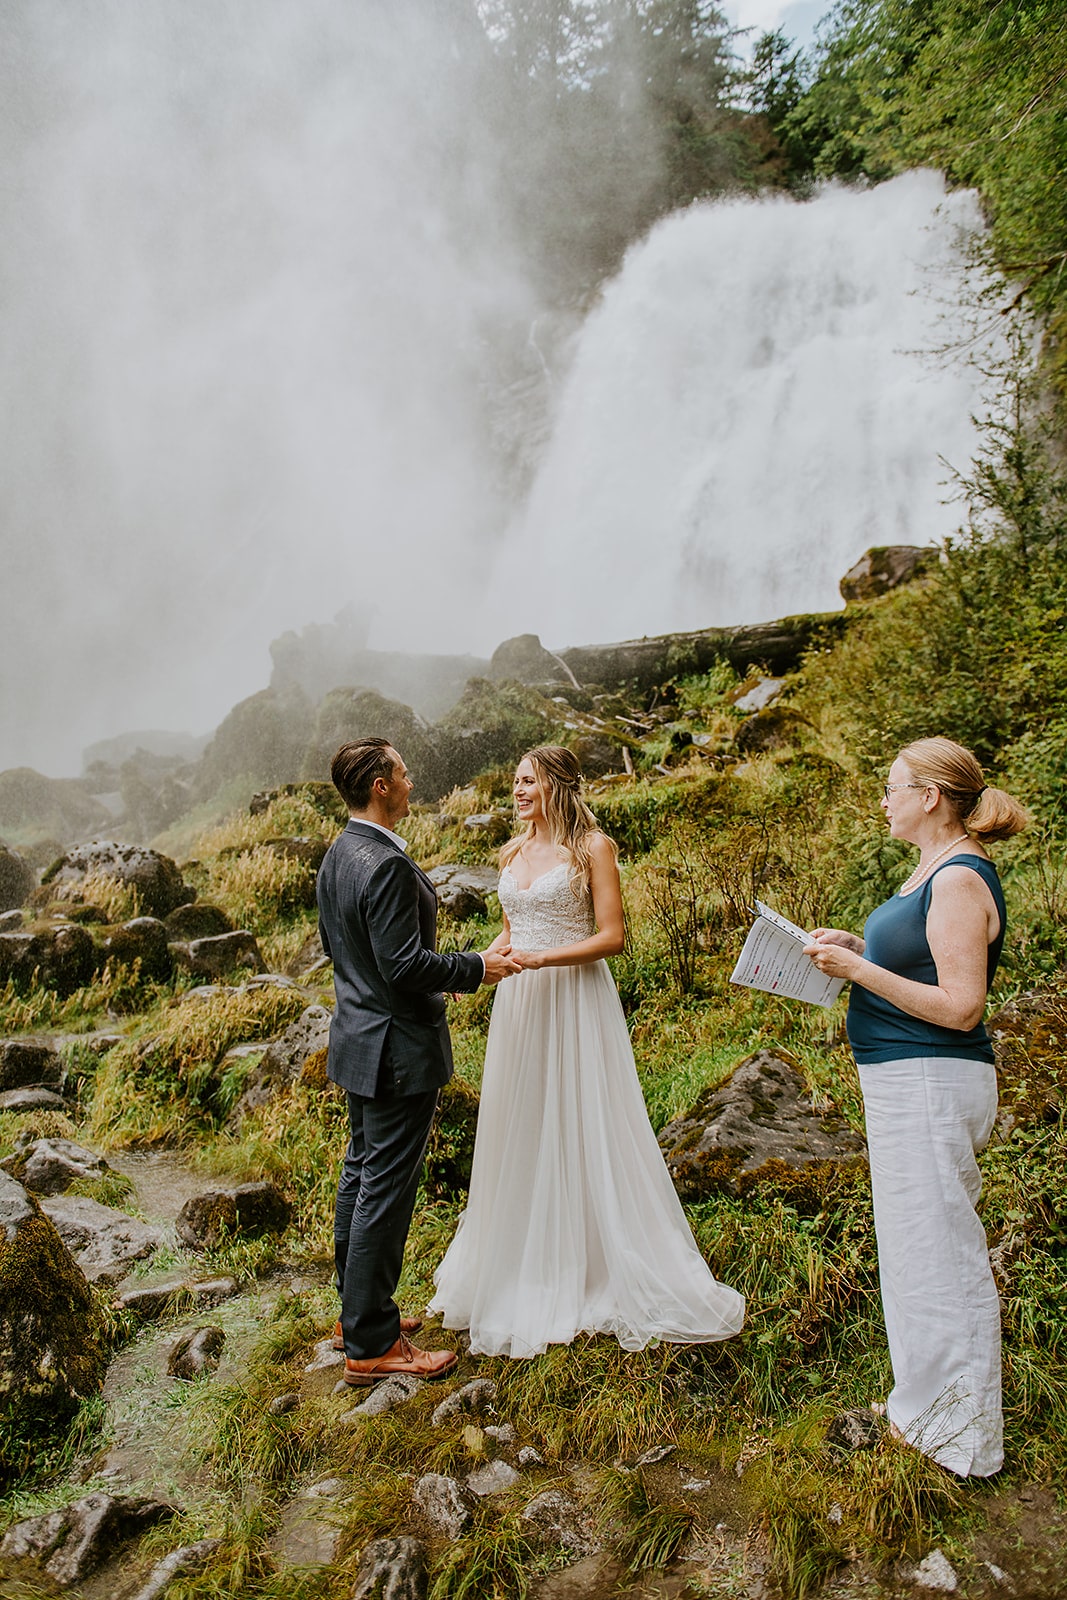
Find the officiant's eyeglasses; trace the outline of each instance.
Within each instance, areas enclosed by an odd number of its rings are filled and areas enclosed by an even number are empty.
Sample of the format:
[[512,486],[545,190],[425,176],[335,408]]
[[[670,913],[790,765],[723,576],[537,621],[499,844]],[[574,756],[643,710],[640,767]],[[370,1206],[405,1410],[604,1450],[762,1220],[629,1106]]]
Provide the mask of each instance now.
[[893,791],[904,788],[912,788],[925,789],[929,785],[916,783],[904,783],[888,784],[883,785],[883,795],[886,800],[889,800]]

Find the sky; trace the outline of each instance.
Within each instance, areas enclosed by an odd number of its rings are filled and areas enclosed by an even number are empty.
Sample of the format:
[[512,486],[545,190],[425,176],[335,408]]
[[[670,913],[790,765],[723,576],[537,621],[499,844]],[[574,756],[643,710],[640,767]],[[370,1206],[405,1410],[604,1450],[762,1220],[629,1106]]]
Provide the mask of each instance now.
[[771,0],[725,0],[721,8],[734,28],[752,30],[750,38],[752,44],[763,33],[778,29],[803,48],[809,48],[814,39],[816,25],[830,9],[827,0]]

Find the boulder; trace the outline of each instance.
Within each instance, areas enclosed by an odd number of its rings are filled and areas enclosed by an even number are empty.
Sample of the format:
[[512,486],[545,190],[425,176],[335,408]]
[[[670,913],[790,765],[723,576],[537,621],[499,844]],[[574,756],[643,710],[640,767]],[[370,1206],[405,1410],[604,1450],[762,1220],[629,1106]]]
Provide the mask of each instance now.
[[337,1560],[342,1542],[344,1530],[334,1508],[345,1489],[344,1480],[336,1478],[321,1481],[305,1488],[282,1508],[278,1527],[268,1542],[275,1563],[280,1567],[317,1568],[330,1565]]
[[31,1087],[61,1087],[65,1078],[65,1071],[61,1057],[49,1041],[37,1038],[0,1039],[0,1090]]
[[325,1007],[316,1004],[308,1007],[285,1031],[280,1037],[270,1043],[249,1080],[231,1115],[231,1120],[236,1124],[249,1112],[268,1101],[284,1086],[299,1079],[307,1059],[328,1047],[331,1014]]
[[26,924],[26,918],[21,910],[13,909],[0,914],[0,933],[9,933],[22,931]]
[[140,1221],[119,1210],[82,1196],[53,1195],[44,1197],[41,1202],[42,1209],[50,1219],[81,1270],[90,1281],[110,1286],[122,1280],[135,1262],[150,1258],[162,1244],[163,1236],[160,1229]]
[[246,969],[258,974],[265,973],[266,969],[257,941],[251,933],[245,930],[237,930],[227,933],[193,940],[186,943],[171,943],[168,949],[176,965],[194,976],[210,980],[218,979],[240,969]]
[[38,1110],[53,1110],[69,1114],[73,1108],[71,1102],[53,1091],[42,1088],[19,1088],[0,1091],[0,1111],[23,1113]]
[[786,679],[778,677],[769,677],[756,674],[751,676],[726,696],[727,702],[731,704],[735,710],[745,714],[751,714],[764,710],[777,698],[783,689]]
[[476,835],[481,842],[488,845],[502,845],[511,833],[511,819],[509,813],[501,811],[492,811],[468,816],[461,822],[463,831]]
[[425,1600],[428,1580],[425,1554],[422,1544],[412,1536],[372,1540],[364,1549],[350,1600]]
[[[763,1183],[785,1188],[791,1195],[818,1194],[820,1170],[823,1179],[856,1162],[865,1150],[864,1142],[838,1114],[814,1112],[801,1075],[791,1063],[768,1051],[761,1051],[740,1063],[722,1086],[707,1089],[690,1111],[664,1128],[658,1139],[673,1181],[683,1199],[695,1200],[724,1189],[739,1193]],[[789,1175],[803,1174],[803,1182],[793,1183]]]
[[283,1232],[290,1219],[290,1206],[276,1186],[268,1182],[255,1182],[229,1189],[206,1192],[187,1201],[176,1218],[176,1229],[183,1242],[194,1250],[215,1248],[224,1237],[249,1236]]
[[738,752],[747,756],[793,748],[801,738],[805,729],[811,730],[806,718],[787,706],[773,704],[747,718],[740,726],[734,736],[734,747]]
[[871,547],[840,581],[839,590],[846,603],[869,600],[916,579],[933,570],[939,559],[939,552],[933,546],[919,547],[907,545],[892,545],[881,547]]
[[135,918],[109,929],[101,941],[100,948],[107,961],[129,966],[139,961],[142,978],[164,981],[171,976],[172,960],[168,946],[169,935],[166,925],[157,918],[144,916]]
[[440,1091],[425,1158],[423,1182],[427,1194],[434,1198],[449,1198],[465,1193],[469,1187],[478,1117],[479,1098],[477,1092],[461,1078],[454,1076]]
[[469,916],[487,916],[487,895],[498,891],[499,873],[495,867],[442,864],[430,869],[427,875],[436,889],[439,906],[457,920],[466,920]]
[[561,658],[544,648],[537,634],[524,634],[505,641],[495,650],[489,664],[488,677],[494,680],[511,680],[525,685],[550,686],[561,684],[577,685],[574,675]]
[[20,854],[0,843],[0,914],[23,906],[35,886],[36,878],[32,868]]
[[472,1502],[458,1481],[445,1475],[431,1473],[423,1476],[416,1482],[413,1493],[414,1502],[434,1530],[454,1541],[459,1538],[471,1519]]
[[486,1498],[506,1491],[519,1481],[520,1474],[503,1459],[497,1458],[485,1463],[470,1473],[466,1480],[467,1489],[480,1498]]
[[413,1375],[399,1374],[376,1385],[366,1399],[351,1408],[342,1419],[342,1423],[350,1425],[359,1418],[383,1415],[402,1406],[424,1387],[424,1382]]
[[178,906],[194,899],[196,891],[184,884],[179,867],[170,858],[144,846],[98,839],[71,848],[48,868],[42,878],[42,884],[49,884],[61,891],[78,887],[87,877],[98,875],[113,878],[137,891],[143,912],[162,919]]
[[10,980],[19,988],[29,988],[35,983],[65,998],[91,982],[101,963],[93,938],[85,928],[69,922],[62,922],[48,927],[11,933],[0,933],[0,986]]
[[538,1542],[549,1547],[561,1545],[579,1557],[591,1554],[598,1548],[591,1518],[583,1512],[581,1507],[574,1497],[559,1489],[548,1489],[532,1498],[521,1512],[521,1521]]
[[61,1589],[82,1583],[115,1552],[116,1547],[135,1538],[153,1524],[174,1514],[175,1508],[155,1499],[113,1496],[98,1491],[55,1511],[14,1525],[0,1544],[0,1557],[8,1561],[33,1563]]
[[0,1166],[31,1192],[41,1195],[50,1195],[62,1192],[76,1180],[101,1178],[110,1168],[102,1157],[69,1140],[61,1138],[40,1138],[21,1148],[1,1162]]
[[207,1538],[171,1551],[154,1565],[146,1582],[128,1600],[160,1600],[179,1576],[195,1573],[203,1568],[220,1545],[221,1541],[213,1538]]
[[492,1379],[473,1379],[454,1391],[438,1404],[432,1415],[432,1425],[437,1428],[464,1415],[481,1415],[490,1411],[497,1392],[497,1385]]
[[152,1320],[191,1304],[198,1310],[212,1308],[235,1296],[240,1288],[233,1277],[225,1276],[206,1280],[174,1280],[153,1285],[141,1285],[125,1291],[116,1298],[114,1305],[143,1321]]
[[223,1328],[211,1325],[198,1327],[187,1331],[180,1336],[170,1350],[167,1367],[168,1375],[187,1381],[191,1381],[214,1372],[218,1368],[225,1341],[225,1334]]
[[328,846],[325,840],[316,836],[287,836],[270,838],[262,841],[258,847],[279,859],[297,861],[308,867],[312,875],[316,874],[327,852]]
[[178,907],[163,920],[170,942],[184,942],[213,937],[235,931],[233,923],[223,910],[211,904],[195,901]]
[[26,1451],[35,1454],[42,1440],[64,1428],[82,1400],[99,1389],[108,1364],[105,1333],[90,1287],[54,1227],[31,1195],[11,1177],[0,1173],[0,1486],[6,1486],[28,1465],[18,1441],[27,1440]]

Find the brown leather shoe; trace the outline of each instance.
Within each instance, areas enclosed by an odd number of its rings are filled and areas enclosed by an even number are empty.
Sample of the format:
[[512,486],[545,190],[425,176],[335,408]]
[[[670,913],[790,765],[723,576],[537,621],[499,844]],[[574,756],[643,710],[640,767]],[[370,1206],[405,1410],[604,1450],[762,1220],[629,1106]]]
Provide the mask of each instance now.
[[445,1350],[427,1351],[412,1345],[405,1335],[401,1335],[390,1349],[375,1358],[361,1359],[345,1358],[343,1381],[349,1386],[370,1386],[393,1376],[408,1375],[432,1382],[444,1377],[457,1365],[458,1357],[454,1352]]
[[[416,1334],[423,1327],[422,1318],[416,1318],[400,1317],[400,1333],[406,1335]],[[336,1323],[331,1341],[332,1349],[339,1351],[344,1351],[344,1344],[340,1319]]]

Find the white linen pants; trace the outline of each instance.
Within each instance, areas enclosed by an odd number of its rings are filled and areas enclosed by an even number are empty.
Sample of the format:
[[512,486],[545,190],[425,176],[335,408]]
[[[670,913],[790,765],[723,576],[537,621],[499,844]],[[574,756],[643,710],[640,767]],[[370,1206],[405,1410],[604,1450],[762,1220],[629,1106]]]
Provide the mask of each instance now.
[[859,1066],[869,1151],[882,1302],[895,1383],[887,1401],[887,1416],[912,1444],[957,1475],[989,1476],[1003,1463],[999,1299],[989,1262],[986,1234],[975,1209],[982,1182],[975,1156],[988,1140],[997,1106],[996,1074],[992,1064],[942,1057],[926,1057]]

